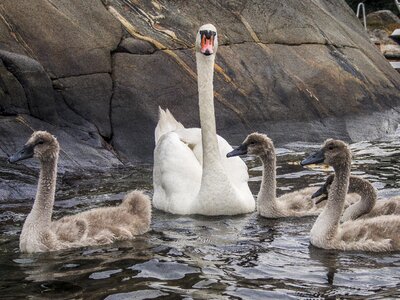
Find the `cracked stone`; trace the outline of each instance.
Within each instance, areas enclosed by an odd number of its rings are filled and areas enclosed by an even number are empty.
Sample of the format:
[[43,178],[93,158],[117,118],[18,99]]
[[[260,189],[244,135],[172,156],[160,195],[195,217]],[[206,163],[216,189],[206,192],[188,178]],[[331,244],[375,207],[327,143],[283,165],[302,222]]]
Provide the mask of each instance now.
[[58,79],[53,81],[53,85],[60,90],[63,97],[69,108],[86,120],[93,124],[97,127],[100,134],[105,137],[111,137],[110,110],[110,101],[112,93],[112,81],[111,76],[107,73],[102,73]]
[[140,40],[133,38],[126,38],[125,37],[118,47],[117,52],[128,52],[132,54],[152,54],[156,50],[149,42]]

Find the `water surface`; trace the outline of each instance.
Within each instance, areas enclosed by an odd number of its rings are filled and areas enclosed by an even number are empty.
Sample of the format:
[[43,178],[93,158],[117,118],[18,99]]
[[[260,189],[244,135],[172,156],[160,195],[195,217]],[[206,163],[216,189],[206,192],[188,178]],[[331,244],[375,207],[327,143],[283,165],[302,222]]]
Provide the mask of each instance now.
[[[32,199],[4,200],[0,205],[0,294],[2,299],[30,298],[35,299],[167,299],[185,298],[204,299],[297,299],[322,298],[383,299],[400,297],[400,252],[377,254],[362,252],[346,252],[322,250],[309,245],[309,232],[315,218],[268,220],[253,214],[231,217],[175,216],[155,210],[153,214],[152,231],[134,240],[100,247],[90,247],[50,253],[29,255],[18,253],[18,238],[23,222],[32,205]],[[151,166],[141,168],[120,170],[109,174],[97,174],[79,179],[65,176],[58,188],[54,218],[95,207],[114,205],[119,202],[126,190],[137,187],[152,193]],[[360,142],[352,145],[354,156],[353,173],[371,180],[378,191],[379,198],[400,195],[400,143],[398,135],[379,142]],[[278,195],[310,185],[319,185],[330,171],[325,169],[305,169],[297,163],[319,145],[293,144],[278,149]],[[260,161],[249,157],[246,161],[250,168],[252,192],[257,194],[261,178]],[[36,180],[26,180],[30,184],[34,184]]]

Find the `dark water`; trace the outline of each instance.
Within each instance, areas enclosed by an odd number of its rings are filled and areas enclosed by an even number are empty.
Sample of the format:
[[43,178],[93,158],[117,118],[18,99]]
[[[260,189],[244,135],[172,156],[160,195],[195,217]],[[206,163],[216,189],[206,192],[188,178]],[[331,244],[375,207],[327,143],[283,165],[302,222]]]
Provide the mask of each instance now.
[[[30,209],[32,201],[6,201],[0,208],[0,299],[7,299],[165,299],[267,299],[331,298],[384,299],[400,297],[400,253],[378,254],[355,252],[324,251],[309,245],[308,237],[314,218],[269,220],[258,217],[255,213],[243,216],[213,218],[193,216],[176,216],[157,211],[153,213],[152,231],[132,241],[100,247],[92,247],[34,255],[20,254],[18,248],[18,237],[23,221]],[[132,187],[139,187],[151,192],[151,167],[142,169],[117,172],[109,176],[82,179],[64,178],[59,190],[54,214],[55,218],[94,207],[116,204],[123,194],[115,191],[124,191]],[[400,194],[400,141],[397,135],[383,141],[353,144],[354,158],[353,173],[371,179],[381,198]],[[309,185],[318,185],[328,173],[326,169],[305,169],[297,164],[305,153],[316,149],[316,145],[294,144],[285,149],[278,149],[278,184],[279,194]],[[258,191],[261,172],[259,160],[248,159],[247,163],[251,168],[251,187],[254,193]]]

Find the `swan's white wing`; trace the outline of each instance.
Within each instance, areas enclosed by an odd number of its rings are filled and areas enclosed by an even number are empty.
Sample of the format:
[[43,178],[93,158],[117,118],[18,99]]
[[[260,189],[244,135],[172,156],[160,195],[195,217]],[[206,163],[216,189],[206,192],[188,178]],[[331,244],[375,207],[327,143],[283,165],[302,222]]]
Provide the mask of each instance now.
[[[191,214],[196,206],[194,202],[199,191],[201,183],[202,171],[202,149],[201,130],[197,128],[184,129],[186,128],[163,134],[157,144],[154,153],[154,165],[153,174],[154,188],[153,205],[157,208],[169,212],[179,214]],[[226,140],[217,135],[222,164],[229,179],[233,187],[242,200],[243,211],[250,211],[254,210],[255,202],[248,185],[248,179],[249,179],[247,167],[243,160],[238,157],[228,158],[225,155],[233,149]]]
[[157,208],[169,212],[179,214],[190,214],[192,204],[196,197],[200,188],[202,171],[201,165],[191,149],[186,143],[182,141],[179,135],[175,132],[170,132],[161,136],[154,151],[154,163],[153,176],[154,188],[153,205]]
[[[233,150],[233,149],[225,139],[221,136],[217,135],[218,144],[221,158],[221,161],[225,171],[232,185],[242,196],[245,201],[249,201],[254,204],[254,199],[248,185],[249,176],[247,167],[243,160],[239,157],[226,158],[226,154],[229,152]],[[177,132],[182,140],[189,144],[193,152],[200,164],[202,163],[202,152],[201,129],[197,128],[191,128],[189,129],[178,130]]]
[[239,157],[235,157],[227,158],[225,155],[233,150],[232,146],[223,138],[217,135],[221,159],[222,163],[230,180],[233,185],[242,196],[244,200],[254,205],[254,198],[249,188],[248,183],[249,177],[248,173],[248,169],[246,165],[243,160]]

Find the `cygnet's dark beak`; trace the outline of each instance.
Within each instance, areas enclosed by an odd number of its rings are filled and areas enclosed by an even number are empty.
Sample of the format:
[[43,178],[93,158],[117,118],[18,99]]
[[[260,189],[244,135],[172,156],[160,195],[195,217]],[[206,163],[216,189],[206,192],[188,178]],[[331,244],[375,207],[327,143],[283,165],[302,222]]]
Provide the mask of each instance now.
[[247,145],[243,144],[241,145],[235,149],[230,152],[226,154],[226,157],[232,157],[236,156],[243,155],[247,154]]
[[25,159],[32,158],[34,155],[34,145],[31,145],[27,144],[20,150],[13,155],[8,158],[8,160],[10,163],[14,163]]
[[325,159],[324,151],[321,149],[308,157],[302,161],[301,162],[300,164],[303,166],[312,164],[316,164],[323,163]]
[[328,195],[326,194],[322,194],[320,195],[325,195],[319,198],[315,201],[315,205],[316,205],[328,199]]
[[320,196],[324,194],[325,194],[326,196],[327,192],[325,185],[321,186],[315,193],[313,193],[311,197],[312,199]]
[[320,196],[323,196],[321,197],[315,201],[315,204],[319,204],[321,202],[328,199],[328,194],[327,185],[325,184],[319,188],[315,193],[313,193],[311,197],[312,199]]

